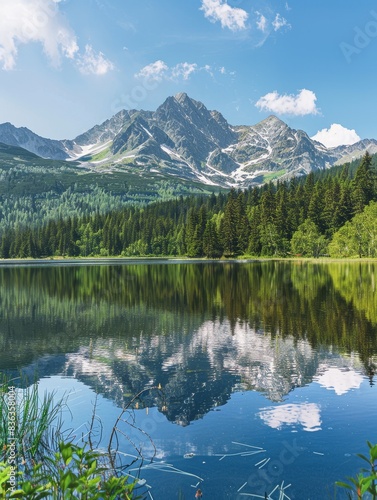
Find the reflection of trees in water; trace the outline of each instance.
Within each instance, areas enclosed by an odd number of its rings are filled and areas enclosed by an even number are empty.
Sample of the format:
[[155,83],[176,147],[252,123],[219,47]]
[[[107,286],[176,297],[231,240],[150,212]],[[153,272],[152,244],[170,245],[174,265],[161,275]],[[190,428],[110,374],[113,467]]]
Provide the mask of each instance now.
[[121,266],[14,268],[0,268],[0,302],[1,308],[0,327],[1,341],[33,338],[43,350],[59,346],[60,341],[67,346],[78,337],[85,338],[98,335],[112,336],[114,331],[128,339],[130,333],[135,336],[179,332],[198,327],[206,319],[226,318],[233,324],[240,320],[259,330],[309,339],[312,345],[335,345],[348,351],[355,350],[366,356],[376,353],[377,304],[375,286],[376,265],[352,263],[318,264],[273,262],[200,264],[132,264]]
[[[31,366],[45,355],[65,355],[66,373],[75,373],[93,387],[101,380],[101,390],[120,403],[124,393],[135,393],[152,382],[166,386],[168,418],[184,425],[217,405],[224,404],[235,387],[264,392],[270,399],[278,401],[293,388],[311,381],[319,364],[328,358],[328,351],[345,353],[357,352],[372,383],[375,370],[377,347],[377,307],[375,295],[375,265],[354,263],[320,264],[269,261],[250,263],[214,263],[130,264],[122,266],[13,268],[0,268],[0,349],[7,354],[1,368]],[[50,362],[38,363],[47,373]],[[163,405],[158,400],[149,403]]]

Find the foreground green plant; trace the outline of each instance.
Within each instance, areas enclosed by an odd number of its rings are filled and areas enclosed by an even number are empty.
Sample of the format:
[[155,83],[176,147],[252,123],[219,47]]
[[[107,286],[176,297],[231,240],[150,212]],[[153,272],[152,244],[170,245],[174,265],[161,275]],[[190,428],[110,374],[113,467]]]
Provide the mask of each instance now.
[[[0,499],[13,498],[27,498],[31,500],[36,500],[47,498],[54,500],[76,499],[87,500],[107,499],[111,500],[120,499],[128,500],[140,498],[133,495],[136,482],[129,483],[127,476],[114,476],[111,471],[104,464],[105,454],[69,443],[60,442],[59,451],[55,453],[53,457],[45,459],[50,463],[50,469],[55,472],[46,472],[42,464],[34,465],[30,479],[26,479],[26,474],[22,471],[16,473],[17,477],[14,482],[14,469],[4,462],[0,462]],[[13,486],[15,481],[18,487]]]
[[96,415],[94,407],[92,418],[88,424],[87,441],[79,445],[72,443],[76,436],[66,437],[69,431],[62,433],[63,421],[63,410],[67,409],[66,398],[57,399],[53,393],[40,398],[37,382],[23,389],[16,388],[7,380],[3,378],[0,388],[0,499],[17,498],[36,500],[47,498],[54,500],[66,500],[76,498],[82,500],[111,499],[136,500],[142,496],[135,496],[134,490],[137,485],[137,480],[129,482],[128,476],[115,466],[114,455],[117,450],[105,451],[98,451],[99,442],[94,444]]
[[25,468],[42,459],[51,449],[55,449],[62,438],[62,414],[66,406],[65,398],[56,399],[55,393],[45,394],[41,400],[36,382],[28,386],[27,380],[21,380],[21,384],[26,388],[22,389],[14,387],[11,382],[3,377],[0,381],[1,385],[0,394],[0,459],[5,461],[9,454],[10,442],[17,456],[21,457]]
[[373,445],[368,441],[367,442],[369,449],[369,457],[362,454],[356,454],[362,459],[368,463],[368,468],[362,468],[355,478],[347,478],[352,483],[350,484],[343,482],[337,482],[336,485],[351,491],[348,491],[348,498],[353,499],[355,493],[357,499],[367,498],[363,495],[368,494],[368,498],[377,499],[377,444]]

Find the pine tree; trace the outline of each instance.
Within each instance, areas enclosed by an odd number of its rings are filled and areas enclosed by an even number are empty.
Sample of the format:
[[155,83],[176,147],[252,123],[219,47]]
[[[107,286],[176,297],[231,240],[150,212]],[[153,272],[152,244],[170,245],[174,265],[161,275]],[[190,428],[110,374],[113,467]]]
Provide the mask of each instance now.
[[249,216],[250,233],[249,237],[248,248],[248,253],[252,255],[259,256],[261,252],[261,248],[260,233],[261,225],[260,208],[259,206],[255,206],[250,209]]
[[339,197],[335,207],[333,217],[333,234],[337,231],[348,221],[352,218],[353,211],[350,188],[348,182],[343,182],[340,186],[339,193],[335,194]]
[[272,183],[269,183],[263,190],[260,200],[259,205],[261,210],[260,214],[261,224],[265,226],[269,223],[274,223],[275,219],[276,201],[274,195],[274,187]]
[[340,187],[338,181],[332,177],[329,177],[326,183],[326,190],[324,196],[324,205],[322,215],[322,222],[325,234],[330,237],[336,232],[338,223],[337,218],[338,210],[338,206],[340,202]]
[[291,236],[290,228],[287,223],[288,215],[288,192],[287,185],[285,182],[279,185],[276,195],[276,207],[275,222],[277,233],[277,243],[278,253],[281,255],[285,255],[289,248],[289,243]]
[[371,167],[372,162],[372,158],[370,154],[366,152],[358,168],[357,168],[353,182],[352,191],[352,197],[354,212],[356,214],[362,212],[365,206],[369,204],[370,201],[374,199],[374,174]]
[[198,229],[199,225],[199,215],[197,210],[193,207],[191,207],[188,212],[185,236],[187,252],[188,257],[197,257],[201,256],[202,250],[202,242],[199,237],[199,233]]
[[323,196],[322,181],[316,182],[316,184],[309,202],[308,211],[308,218],[319,228],[320,232],[324,232],[324,225],[322,216],[323,210]]
[[227,202],[225,206],[224,212],[224,216],[221,222],[221,237],[224,251],[224,255],[229,257],[234,256],[238,254],[238,240],[237,227],[239,222],[238,217],[239,212],[237,207],[236,194],[235,190],[233,188],[229,194]]
[[236,231],[237,233],[237,253],[242,254],[246,253],[248,246],[250,232],[250,228],[248,219],[246,213],[246,206],[244,193],[240,192],[237,197],[236,202],[236,207],[237,215],[236,213],[237,221]]
[[217,231],[215,222],[211,220],[206,222],[206,227],[203,236],[203,252],[206,257],[211,258],[219,258],[222,254],[222,250]]

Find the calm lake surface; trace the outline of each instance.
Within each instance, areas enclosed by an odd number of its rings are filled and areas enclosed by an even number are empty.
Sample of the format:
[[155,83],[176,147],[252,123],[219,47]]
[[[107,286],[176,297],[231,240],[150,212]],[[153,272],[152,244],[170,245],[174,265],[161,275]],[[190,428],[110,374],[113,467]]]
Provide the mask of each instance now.
[[[151,467],[146,459],[139,475],[151,486],[147,499],[193,499],[197,487],[201,487],[205,499],[241,499],[272,492],[279,484],[289,499],[309,499],[346,498],[340,490],[335,494],[334,483],[356,473],[364,463],[354,454],[367,452],[366,440],[377,442],[377,401],[375,372],[377,368],[377,265],[373,263],[225,262],[214,263],[156,262],[107,265],[62,265],[0,268],[0,370],[16,376],[22,372],[32,379],[37,374],[41,391],[56,391],[58,395],[67,394],[71,413],[66,412],[66,424],[78,439],[84,434],[94,406],[103,426],[102,446],[107,445],[111,429],[123,405],[142,389],[161,385],[162,391],[153,389],[134,402],[123,428],[129,439],[120,437],[119,446],[124,453],[136,455],[131,440],[147,459],[153,455],[153,444],[139,428],[149,434],[156,448],[156,456]],[[276,488],[271,498],[278,500],[283,495]]]

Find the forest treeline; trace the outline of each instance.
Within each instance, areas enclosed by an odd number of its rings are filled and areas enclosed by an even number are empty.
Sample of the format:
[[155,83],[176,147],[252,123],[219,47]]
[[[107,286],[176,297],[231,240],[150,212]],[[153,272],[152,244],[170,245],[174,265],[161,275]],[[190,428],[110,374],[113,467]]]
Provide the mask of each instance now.
[[127,206],[104,214],[99,212],[47,221],[39,227],[11,227],[1,235],[0,258],[15,258],[61,256],[180,256],[218,258],[243,255],[258,256],[276,256],[299,255],[317,257],[321,255],[372,257],[377,256],[377,176],[372,157],[366,153],[355,170],[348,165],[319,175],[311,173],[303,179],[294,178],[289,181],[268,184],[243,191],[233,189],[227,194],[222,193],[203,196],[180,197],[169,201],[152,203],[144,207]]

